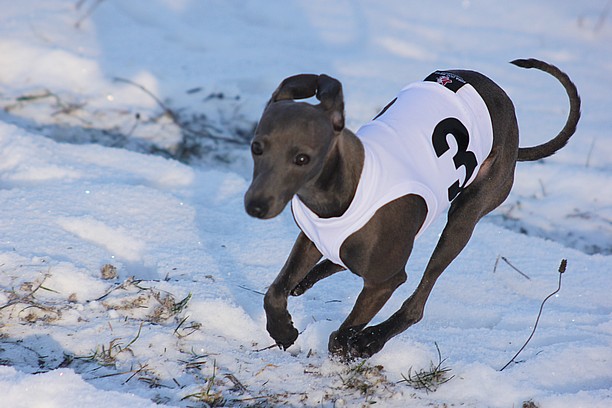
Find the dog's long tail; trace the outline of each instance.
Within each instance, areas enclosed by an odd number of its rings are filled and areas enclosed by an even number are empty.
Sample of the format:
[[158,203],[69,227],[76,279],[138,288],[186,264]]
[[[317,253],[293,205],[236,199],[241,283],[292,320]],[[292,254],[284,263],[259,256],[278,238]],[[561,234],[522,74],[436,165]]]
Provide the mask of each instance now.
[[519,148],[518,153],[518,161],[532,161],[541,159],[552,155],[566,145],[571,136],[575,133],[578,122],[581,114],[580,109],[581,101],[576,87],[567,74],[566,74],[556,67],[540,60],[532,59],[518,59],[510,62],[515,65],[524,68],[535,68],[548,73],[555,77],[564,87],[569,98],[570,106],[569,114],[566,122],[563,128],[557,136],[545,143],[533,147]]

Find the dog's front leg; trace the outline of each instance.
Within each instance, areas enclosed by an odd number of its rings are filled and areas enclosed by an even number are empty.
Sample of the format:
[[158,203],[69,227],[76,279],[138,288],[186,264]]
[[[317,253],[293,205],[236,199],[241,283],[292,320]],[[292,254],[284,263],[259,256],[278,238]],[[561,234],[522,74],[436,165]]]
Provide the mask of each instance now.
[[319,281],[328,277],[338,272],[345,270],[346,268],[340,265],[336,264],[329,260],[326,259],[316,265],[298,285],[290,291],[292,296],[300,296],[313,286]]
[[317,263],[322,256],[314,244],[302,233],[300,233],[286,262],[279,274],[269,288],[264,298],[264,307],[267,319],[267,330],[271,336],[281,348],[286,349],[294,343],[298,335],[298,332],[293,325],[292,319],[287,309],[287,300],[290,293],[303,279],[307,274]]

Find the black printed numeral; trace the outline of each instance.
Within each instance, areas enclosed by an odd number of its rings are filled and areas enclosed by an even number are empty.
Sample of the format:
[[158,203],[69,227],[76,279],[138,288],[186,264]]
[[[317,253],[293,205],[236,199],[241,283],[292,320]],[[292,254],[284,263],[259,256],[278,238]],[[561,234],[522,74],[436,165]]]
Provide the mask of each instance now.
[[458,152],[452,157],[456,170],[463,166],[466,172],[465,180],[462,185],[458,179],[448,188],[448,200],[451,201],[461,192],[472,175],[478,164],[474,153],[467,150],[469,143],[469,133],[465,126],[456,118],[446,118],[436,125],[432,135],[432,143],[436,154],[438,158],[450,149],[447,139],[449,134],[454,138],[458,146]]

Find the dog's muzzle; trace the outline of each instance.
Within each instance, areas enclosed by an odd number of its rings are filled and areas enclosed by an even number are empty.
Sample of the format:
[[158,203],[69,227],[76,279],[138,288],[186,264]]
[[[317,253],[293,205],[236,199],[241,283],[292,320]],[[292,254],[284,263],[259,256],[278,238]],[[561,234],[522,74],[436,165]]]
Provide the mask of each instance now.
[[245,209],[248,214],[253,217],[262,219],[265,218],[269,211],[269,207],[266,203],[255,201],[251,201],[245,204]]

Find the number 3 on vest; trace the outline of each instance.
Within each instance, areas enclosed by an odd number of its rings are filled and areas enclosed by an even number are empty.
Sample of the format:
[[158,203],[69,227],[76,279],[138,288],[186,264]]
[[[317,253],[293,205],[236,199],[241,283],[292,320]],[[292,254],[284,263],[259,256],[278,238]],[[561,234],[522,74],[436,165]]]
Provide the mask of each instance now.
[[469,133],[465,126],[457,118],[446,118],[437,124],[432,135],[432,143],[438,159],[451,148],[446,140],[449,134],[454,138],[458,146],[458,152],[452,157],[456,170],[463,166],[466,172],[465,180],[462,185],[458,179],[448,188],[448,199],[450,203],[463,189],[471,177],[478,163],[474,153],[467,150],[469,143]]

